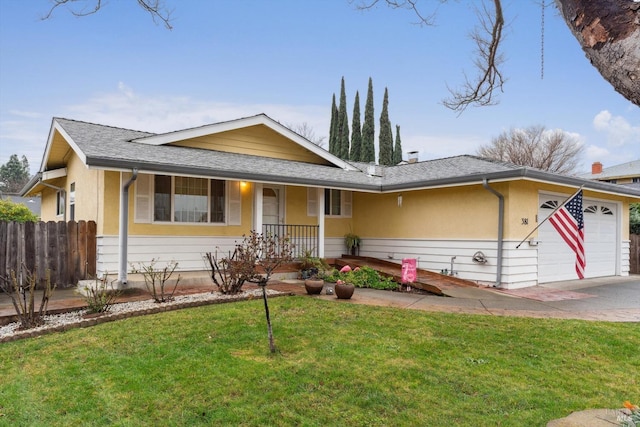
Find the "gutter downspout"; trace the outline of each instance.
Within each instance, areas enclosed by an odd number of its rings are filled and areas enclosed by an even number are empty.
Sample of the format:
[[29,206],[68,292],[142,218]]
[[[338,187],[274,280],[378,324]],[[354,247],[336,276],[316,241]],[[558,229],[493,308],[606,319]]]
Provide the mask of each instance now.
[[499,203],[498,228],[498,232],[497,263],[496,282],[494,286],[499,288],[501,284],[503,257],[503,241],[504,219],[504,196],[488,185],[488,179],[484,177],[482,185],[485,189],[493,194],[498,197]]
[[139,169],[135,168],[132,171],[133,175],[129,180],[122,188],[120,199],[119,239],[119,263],[118,284],[122,287],[126,286],[127,282],[127,267],[128,245],[128,228],[129,206],[129,188],[137,178]]
[[65,204],[64,208],[63,217],[64,222],[68,221],[67,220],[67,205],[66,207],[67,199],[67,191],[63,188],[52,185],[45,182],[41,180],[42,173],[39,173],[40,177],[39,182],[42,185],[53,189],[61,192],[64,194]]

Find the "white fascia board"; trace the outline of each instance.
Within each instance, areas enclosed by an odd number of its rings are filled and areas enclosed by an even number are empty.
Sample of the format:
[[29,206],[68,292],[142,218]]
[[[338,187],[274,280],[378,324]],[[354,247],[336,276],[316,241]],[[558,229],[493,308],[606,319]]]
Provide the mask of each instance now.
[[260,116],[251,117],[234,120],[187,129],[135,139],[131,141],[151,145],[163,145],[175,142],[204,136],[234,130],[245,127],[261,124]]
[[61,168],[59,169],[58,169],[47,171],[42,172],[42,181],[45,181],[54,179],[64,177],[67,175],[67,169],[65,168]]
[[40,168],[40,172],[45,172],[46,163],[49,157],[51,148],[53,143],[54,135],[56,130],[60,133],[79,158],[80,158],[84,165],[86,165],[86,156],[60,124],[59,124],[54,117],[47,141],[47,145],[46,145]]
[[48,159],[48,158],[53,141],[54,130],[57,123],[55,119],[53,119],[51,124],[50,129],[48,136],[47,141],[41,162],[40,169],[39,167],[39,172],[43,172],[45,168],[46,163],[46,159]]

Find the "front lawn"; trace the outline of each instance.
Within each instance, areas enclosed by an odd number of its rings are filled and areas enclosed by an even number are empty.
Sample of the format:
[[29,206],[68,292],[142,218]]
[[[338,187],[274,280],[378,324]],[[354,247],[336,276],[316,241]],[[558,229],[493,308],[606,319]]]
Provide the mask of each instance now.
[[0,425],[54,426],[59,425],[151,426],[164,425],[283,425],[326,426],[330,425],[517,426],[539,426],[580,409],[621,407],[623,400],[640,401],[640,325],[597,322],[499,317],[435,313],[358,305],[299,296],[271,299],[269,304],[278,354],[270,355],[262,301],[258,300],[194,308],[145,316],[0,345]]

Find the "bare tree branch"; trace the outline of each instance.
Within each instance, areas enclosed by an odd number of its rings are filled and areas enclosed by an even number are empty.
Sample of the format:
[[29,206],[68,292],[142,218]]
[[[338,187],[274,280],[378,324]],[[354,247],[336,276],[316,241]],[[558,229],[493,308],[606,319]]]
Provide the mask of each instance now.
[[[435,12],[427,16],[422,14],[422,12],[418,9],[417,4],[418,0],[383,0],[391,9],[404,9],[412,11],[417,16],[418,20],[417,24],[423,26],[430,26],[434,25]],[[381,0],[349,0],[350,3],[357,3],[355,7],[359,10],[369,10],[374,8]]]
[[561,174],[569,174],[575,172],[584,147],[577,141],[561,130],[547,130],[542,126],[532,126],[524,129],[512,129],[508,132],[504,132],[492,140],[490,144],[480,147],[477,152],[479,156],[512,163],[523,166],[534,167],[538,169]]
[[[45,20],[51,18],[55,9],[61,6],[67,6],[71,14],[75,16],[80,17],[91,15],[97,13],[104,5],[101,0],[50,0],[53,4],[49,12],[41,19]],[[172,11],[166,8],[163,0],[136,0],[139,6],[144,10],[150,14],[154,23],[161,22],[168,30],[172,30],[171,19],[171,15]],[[76,9],[71,6],[77,4],[82,5]],[[89,7],[90,2],[93,2],[93,6]]]
[[306,139],[322,148],[324,145],[325,136],[317,136],[313,127],[306,122],[303,122],[299,124],[286,123],[285,126]]
[[[464,73],[465,82],[459,90],[448,88],[452,96],[442,101],[443,106],[462,113],[470,105],[486,106],[497,104],[495,90],[502,90],[505,80],[500,70],[504,59],[500,51],[503,35],[502,31],[505,23],[503,15],[501,0],[493,0],[493,8],[488,7],[484,0],[480,9],[476,8],[479,24],[470,34],[471,39],[475,42],[476,48],[474,64],[477,69],[477,76],[473,79],[468,78]],[[419,0],[359,0],[355,8],[361,10],[370,10],[381,2],[393,9],[406,9],[412,11],[419,19],[419,24],[430,26],[434,24],[435,12],[429,16],[423,15],[417,5]],[[351,4],[357,0],[350,0]],[[447,0],[440,0],[441,4]]]
[[469,105],[474,104],[481,106],[496,105],[495,90],[502,90],[505,79],[500,71],[500,67],[504,61],[503,55],[498,51],[503,38],[502,30],[504,26],[504,19],[500,0],[493,0],[495,11],[490,11],[485,3],[482,4],[482,10],[477,9],[477,15],[479,19],[479,26],[474,29],[470,36],[476,44],[476,55],[474,63],[478,71],[476,80],[472,82],[465,76],[465,83],[461,91],[449,89],[451,97],[442,101],[444,106],[460,113],[464,111]]

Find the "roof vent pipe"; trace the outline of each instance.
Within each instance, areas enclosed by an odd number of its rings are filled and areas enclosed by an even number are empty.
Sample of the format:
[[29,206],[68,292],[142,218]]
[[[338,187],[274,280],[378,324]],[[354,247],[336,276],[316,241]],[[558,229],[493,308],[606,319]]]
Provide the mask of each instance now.
[[484,188],[496,196],[499,202],[498,207],[499,210],[498,215],[497,259],[495,287],[500,287],[502,279],[503,249],[503,241],[504,219],[504,196],[488,185],[488,181],[485,177],[482,184]]
[[127,283],[127,268],[128,246],[128,230],[129,208],[129,188],[137,178],[138,174],[138,169],[134,168],[132,171],[133,175],[124,185],[121,192],[120,203],[119,237],[119,265],[118,282],[119,286],[124,287]]

